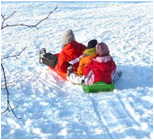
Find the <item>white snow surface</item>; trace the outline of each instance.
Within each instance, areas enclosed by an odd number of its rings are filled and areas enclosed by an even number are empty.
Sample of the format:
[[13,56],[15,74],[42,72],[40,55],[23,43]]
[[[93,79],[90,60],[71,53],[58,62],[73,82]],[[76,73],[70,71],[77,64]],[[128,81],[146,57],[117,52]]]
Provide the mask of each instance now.
[[[4,139],[153,139],[153,46],[153,24],[153,2],[90,2],[86,1],[70,2],[47,1],[37,2],[19,2],[1,2],[1,14],[10,15],[15,11],[17,12],[7,22],[7,24],[16,24],[20,23],[29,24],[33,24],[46,17],[58,4],[58,9],[46,20],[39,25],[39,29],[23,27],[14,27],[6,28],[1,31],[1,58],[8,56],[17,54],[26,46],[26,50],[17,58],[9,58],[2,61],[5,68],[10,96],[10,102],[13,107],[20,106],[14,109],[15,114],[23,119],[16,119],[11,112],[7,112],[1,116],[1,138]],[[39,49],[45,48],[52,53],[57,53],[61,51],[62,38],[63,32],[68,29],[73,29],[77,41],[86,45],[88,41],[95,38],[100,42],[103,41],[109,46],[110,52],[117,65],[117,69],[123,72],[122,78],[115,84],[115,90],[112,92],[102,92],[90,94],[85,94],[80,85],[73,85],[67,81],[63,81],[59,76],[51,71],[47,66],[39,64]],[[1,71],[1,113],[6,109],[6,91],[4,85],[4,80],[2,70]]]

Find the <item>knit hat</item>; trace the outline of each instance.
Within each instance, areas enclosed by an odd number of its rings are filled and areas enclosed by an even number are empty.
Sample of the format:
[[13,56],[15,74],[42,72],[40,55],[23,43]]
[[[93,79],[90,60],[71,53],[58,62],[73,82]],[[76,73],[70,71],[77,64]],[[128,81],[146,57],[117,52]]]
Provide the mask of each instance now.
[[62,47],[63,47],[76,39],[75,38],[73,31],[70,29],[66,31],[63,36],[62,41]]
[[87,47],[88,49],[91,48],[95,48],[95,47],[97,44],[97,40],[93,39],[94,40],[90,40],[88,43]]
[[98,43],[96,46],[96,54],[100,56],[105,56],[109,55],[109,51],[108,47],[105,43],[101,42],[102,43]]

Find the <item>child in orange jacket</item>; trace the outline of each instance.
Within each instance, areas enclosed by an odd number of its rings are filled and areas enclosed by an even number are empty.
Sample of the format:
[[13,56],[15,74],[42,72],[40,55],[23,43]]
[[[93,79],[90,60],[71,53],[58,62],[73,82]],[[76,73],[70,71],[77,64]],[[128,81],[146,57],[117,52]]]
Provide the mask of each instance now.
[[95,57],[95,53],[96,51],[95,47],[97,44],[97,40],[93,39],[94,40],[90,40],[88,43],[87,48],[88,49],[84,50],[83,54],[80,59],[79,61],[79,65],[77,69],[77,71],[75,74],[73,71],[72,66],[69,66],[67,70],[67,80],[75,84],[81,84],[82,80],[84,79],[83,72],[83,68],[88,65],[91,60]]
[[88,43],[87,48],[88,49],[84,50],[82,58],[79,60],[79,65],[77,69],[77,74],[80,76],[84,75],[83,74],[83,67],[88,65],[88,64],[95,56],[95,51],[96,51],[95,47],[97,43],[97,40],[93,39],[94,40],[90,40]]

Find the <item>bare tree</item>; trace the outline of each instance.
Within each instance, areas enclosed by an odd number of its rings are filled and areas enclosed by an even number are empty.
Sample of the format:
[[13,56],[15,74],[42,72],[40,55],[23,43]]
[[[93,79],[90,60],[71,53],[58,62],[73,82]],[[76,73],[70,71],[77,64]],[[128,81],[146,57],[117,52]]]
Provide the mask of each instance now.
[[30,28],[37,28],[38,30],[38,27],[37,26],[45,20],[49,18],[52,13],[58,8],[58,4],[47,16],[35,24],[31,25],[25,24],[24,23],[18,24],[5,24],[6,21],[16,13],[16,11],[15,11],[10,15],[6,17],[6,16],[1,14],[2,19],[1,30],[5,28],[11,27],[24,26]]
[[[16,12],[15,10],[11,15],[7,16],[1,14],[2,21],[1,24],[1,30],[2,30],[9,27],[17,27],[22,26],[30,28],[35,28],[39,29],[38,26],[41,23],[45,20],[47,20],[50,16],[58,7],[58,4],[46,17],[42,19],[38,22],[35,24],[31,25],[20,23],[22,24],[5,24],[8,19],[12,17],[13,17],[13,16]],[[1,58],[1,66],[3,73],[4,79],[5,85],[4,83],[7,95],[7,105],[6,109],[0,114],[3,114],[8,111],[10,112],[10,110],[17,119],[22,119],[16,115],[14,111],[14,109],[18,107],[17,105],[15,108],[12,108],[12,107],[10,103],[10,96],[9,98],[10,93],[7,85],[7,79],[4,66],[2,62],[2,60],[7,59],[11,57],[15,57],[16,58],[21,55],[22,52],[26,50],[25,49],[28,47],[24,47],[18,54],[10,56],[7,56],[3,58]]]

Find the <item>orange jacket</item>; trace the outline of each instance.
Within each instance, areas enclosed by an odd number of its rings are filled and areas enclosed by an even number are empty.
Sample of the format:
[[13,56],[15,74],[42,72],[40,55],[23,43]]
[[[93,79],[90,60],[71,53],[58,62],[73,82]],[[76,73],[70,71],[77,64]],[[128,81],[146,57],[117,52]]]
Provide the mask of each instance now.
[[[58,72],[65,73],[67,72],[67,69],[69,62],[73,60],[83,54],[83,52],[86,48],[87,47],[82,44],[75,41],[72,41],[72,42],[64,46],[64,47],[60,53],[58,59],[58,63],[56,67],[56,70],[57,68]],[[79,63],[77,63],[73,65],[73,70],[76,71],[77,71],[77,66],[78,68]]]
[[91,60],[95,57],[95,50],[96,52],[95,48],[86,48],[88,49],[84,50],[83,54],[84,54],[82,58],[81,58],[79,62],[79,66],[77,70],[77,74],[80,76],[83,75],[83,67],[88,65]]
[[91,55],[84,56],[80,59],[78,68],[77,69],[77,73],[79,76],[83,75],[83,67],[88,65],[91,60],[95,57],[95,54]]

